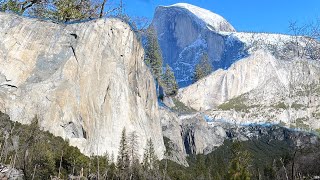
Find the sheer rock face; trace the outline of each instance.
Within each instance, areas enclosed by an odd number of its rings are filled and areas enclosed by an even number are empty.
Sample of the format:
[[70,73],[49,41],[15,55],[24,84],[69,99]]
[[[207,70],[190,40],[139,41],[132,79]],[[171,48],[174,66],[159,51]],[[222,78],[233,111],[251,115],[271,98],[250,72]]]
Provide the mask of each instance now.
[[225,130],[221,127],[217,126],[212,128],[205,120],[202,115],[198,113],[190,115],[183,116],[179,116],[169,110],[165,108],[160,109],[162,128],[163,132],[163,136],[167,138],[168,153],[167,158],[185,166],[189,166],[186,160],[186,155],[197,154],[206,154],[211,152],[217,147],[223,144],[224,140],[227,138]]
[[188,167],[188,164],[186,158],[187,153],[186,155],[185,147],[182,136],[181,137],[182,133],[181,121],[176,114],[165,108],[161,107],[160,109],[160,113],[162,128],[164,138],[168,138],[167,139],[166,145],[168,149],[167,150],[166,158],[183,165]]
[[282,123],[295,128],[301,128],[307,130],[320,128],[319,116],[320,92],[320,62],[298,58],[288,61],[278,59],[269,52],[264,50],[259,50],[254,52],[248,57],[238,61],[226,70],[218,70],[207,77],[179,91],[178,99],[187,105],[197,110],[205,112],[213,121],[217,120],[221,120],[239,124],[260,123],[270,122],[271,123]]
[[[229,69],[225,70],[220,69],[216,71],[212,74],[207,77],[200,80],[196,83],[186,88],[180,90],[179,97],[182,102],[191,107],[197,110],[205,110],[212,109],[232,98],[236,97],[240,95],[248,92],[260,86],[268,79],[274,77],[279,82],[278,86],[288,86],[288,80],[284,79],[286,73],[283,68],[279,67],[279,65],[273,56],[263,51],[255,53],[251,56],[245,59],[239,61],[232,65]],[[274,70],[278,70],[280,73],[274,73]]]
[[116,19],[102,19],[83,23],[66,25],[19,17],[15,15],[0,13],[0,110],[8,114],[13,121],[18,121],[22,123],[30,123],[36,115],[39,120],[40,127],[66,139],[69,139],[72,145],[79,147],[81,151],[88,155],[95,154],[101,155],[107,153],[117,155],[121,132],[125,126],[127,134],[135,130],[139,136],[138,140],[141,154],[148,138],[152,139],[155,146],[157,155],[161,158],[164,150],[156,93],[152,76],[144,62],[144,50],[128,25]]
[[152,24],[156,30],[163,56],[164,64],[169,64],[173,69],[180,87],[186,86],[192,83],[192,78],[195,66],[199,61],[204,53],[208,53],[210,60],[215,68],[223,68],[227,67],[238,57],[238,53],[243,47],[243,43],[239,42],[238,44],[234,43],[231,47],[227,44],[227,36],[217,32],[223,31],[234,32],[235,30],[224,18],[207,10],[191,5],[183,3],[179,3],[171,6],[159,6],[156,10]]
[[218,126],[211,127],[205,120],[205,119],[202,115],[197,113],[191,116],[181,117],[180,118],[182,122],[182,137],[185,145],[185,149],[187,154],[207,154],[211,152],[217,147],[223,144],[223,143],[226,138],[226,133],[224,129],[222,127]]

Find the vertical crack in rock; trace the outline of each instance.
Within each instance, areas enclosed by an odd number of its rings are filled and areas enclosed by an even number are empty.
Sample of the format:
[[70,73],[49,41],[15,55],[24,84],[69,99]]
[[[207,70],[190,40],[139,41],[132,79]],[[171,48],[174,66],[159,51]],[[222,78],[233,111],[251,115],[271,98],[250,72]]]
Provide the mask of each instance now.
[[70,47],[77,62],[79,64],[78,58],[77,58],[74,47],[71,45],[70,46]]
[[110,83],[107,87],[107,88],[104,98],[103,104],[105,104],[107,97],[107,96],[109,93],[111,88],[110,87]]
[[86,139],[87,139],[87,133],[82,125],[83,138]]
[[185,130],[187,131],[184,135],[184,141],[185,149],[187,154],[195,154],[196,152],[196,150],[194,138],[194,129],[187,129],[189,130]]

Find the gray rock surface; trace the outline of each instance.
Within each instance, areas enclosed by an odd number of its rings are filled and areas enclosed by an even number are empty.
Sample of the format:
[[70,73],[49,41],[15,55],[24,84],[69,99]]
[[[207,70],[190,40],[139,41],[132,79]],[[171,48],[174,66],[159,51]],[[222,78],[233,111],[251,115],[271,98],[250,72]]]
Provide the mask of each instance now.
[[155,28],[157,32],[159,41],[163,56],[164,64],[169,64],[173,69],[175,75],[180,87],[186,86],[192,83],[192,78],[195,66],[199,61],[203,53],[208,53],[210,60],[215,68],[224,68],[228,67],[237,59],[245,55],[245,52],[242,52],[244,45],[242,42],[234,43],[230,46],[227,42],[228,35],[221,34],[220,31],[234,32],[235,30],[224,18],[207,10],[188,4],[182,3],[181,3],[170,6],[159,6],[156,10],[152,24]]
[[258,50],[253,53],[247,58],[240,60],[234,64],[227,70],[218,70],[207,77],[188,87],[181,89],[178,96],[179,100],[187,105],[199,111],[203,111],[213,119],[222,119],[234,123],[252,123],[259,122],[284,123],[288,126],[307,129],[320,129],[320,123],[318,114],[320,101],[319,81],[320,77],[320,62],[297,58],[289,61],[278,59],[269,52],[264,50]]
[[170,111],[169,109],[161,107],[160,109],[160,113],[162,128],[164,138],[167,138],[166,142],[167,149],[166,158],[183,165],[188,167],[188,164],[186,160],[186,153],[184,143],[181,134],[182,132],[181,121],[176,114]]
[[219,126],[210,126],[205,120],[203,115],[201,114],[196,114],[192,116],[184,116],[186,117],[181,116],[180,118],[182,122],[182,138],[184,142],[187,155],[188,154],[207,154],[211,152],[217,147],[223,144],[224,141],[226,137],[226,133],[224,129]]
[[0,111],[8,114],[13,121],[18,121],[22,123],[30,123],[33,118],[37,116],[41,128],[69,140],[71,145],[79,147],[82,152],[88,155],[95,154],[101,155],[107,153],[117,155],[121,132],[125,126],[127,133],[136,131],[139,137],[139,153],[142,155],[147,139],[152,138],[158,157],[162,158],[164,150],[157,99],[153,78],[143,61],[144,53],[142,46],[128,25],[116,19],[102,19],[76,24],[67,25],[20,17],[15,15],[0,13]]
[[175,105],[172,98],[169,96],[164,96],[162,101],[167,107],[172,108],[175,106]]
[[168,140],[170,153],[167,158],[185,166],[187,165],[185,159],[187,155],[202,154],[207,154],[213,151],[224,143],[225,140],[235,140],[239,141],[258,140],[261,138],[268,141],[276,140],[281,141],[285,141],[292,144],[294,146],[304,146],[310,144],[319,144],[319,137],[315,134],[295,129],[290,129],[269,123],[261,123],[239,124],[213,119],[209,116],[202,113],[198,113],[186,115],[177,116],[166,108],[161,108],[162,119],[161,119],[164,135]]
[[222,127],[218,126],[212,126],[207,123],[204,118],[203,114],[198,113],[190,115],[186,115],[178,116],[173,112],[166,108],[162,107],[160,111],[163,134],[167,140],[166,145],[170,148],[166,149],[170,152],[166,157],[171,160],[183,165],[187,166],[186,156],[193,154],[206,154],[211,152],[217,147],[223,144],[223,141],[227,138],[226,131]]
[[13,167],[0,164],[0,179],[3,180],[8,180],[6,179],[13,180],[21,180],[25,179],[24,176],[23,171],[21,170],[16,169]]

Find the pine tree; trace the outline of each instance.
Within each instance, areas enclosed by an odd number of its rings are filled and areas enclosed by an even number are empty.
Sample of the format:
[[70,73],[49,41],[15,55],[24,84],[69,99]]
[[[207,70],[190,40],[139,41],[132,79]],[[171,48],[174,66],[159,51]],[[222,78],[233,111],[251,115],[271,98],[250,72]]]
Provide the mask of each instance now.
[[151,137],[148,141],[147,139],[147,144],[145,150],[143,160],[143,165],[144,169],[149,170],[154,170],[158,169],[158,159],[156,153],[155,155],[155,151],[153,143],[151,139]]
[[114,162],[115,158],[114,157],[114,153],[112,152],[110,160],[110,164],[108,169],[108,173],[106,175],[106,179],[115,179],[113,178],[117,177],[117,171],[116,167],[117,168],[115,163]]
[[97,15],[98,6],[94,5],[95,4],[91,1],[80,0],[56,0],[55,3],[56,9],[53,13],[53,18],[59,21],[66,22],[72,20],[77,20],[88,19],[94,17],[98,16]]
[[196,82],[201,79],[209,75],[213,70],[212,64],[210,63],[209,58],[207,53],[204,53],[201,59],[197,65],[196,66],[194,74],[193,81]]
[[129,178],[132,179],[141,179],[142,175],[142,168],[139,161],[140,158],[139,157],[138,148],[139,150],[138,136],[136,131],[134,131],[130,133],[128,138],[128,142],[129,148],[128,146],[129,151],[130,167],[130,174]]
[[121,178],[121,179],[125,179],[126,176],[127,178],[127,175],[130,164],[129,156],[128,151],[128,145],[126,135],[126,129],[124,128],[122,132],[122,134],[120,142],[118,155],[117,160],[117,168],[119,171]]
[[105,163],[104,176],[107,177],[108,175],[108,173],[110,166],[111,163],[109,154],[110,153],[106,152],[104,157],[105,159]]
[[240,142],[234,142],[232,145],[231,149],[232,157],[230,165],[228,170],[226,179],[235,180],[249,180],[251,179],[251,175],[249,171],[249,167],[251,159],[251,157],[248,151],[244,150],[243,151],[243,147]]
[[159,170],[159,163],[157,155],[156,157],[154,146],[152,141],[151,138],[147,140],[147,144],[145,150],[143,158],[143,168],[146,180],[147,179],[159,179],[160,175]]
[[147,41],[145,51],[145,60],[146,64],[150,67],[152,73],[155,79],[156,79],[158,83],[160,78],[162,73],[162,58],[161,51],[157,37],[155,30],[153,27],[150,27],[147,31]]
[[134,131],[129,134],[128,142],[128,146],[130,163],[132,164],[137,161],[139,161],[139,156],[138,151],[139,147],[138,140],[138,136],[136,132],[137,131]]
[[170,66],[167,63],[166,68],[166,70],[164,74],[162,76],[161,84],[163,87],[165,91],[166,95],[173,96],[177,94],[178,90],[178,85],[175,78],[173,71],[172,71]]

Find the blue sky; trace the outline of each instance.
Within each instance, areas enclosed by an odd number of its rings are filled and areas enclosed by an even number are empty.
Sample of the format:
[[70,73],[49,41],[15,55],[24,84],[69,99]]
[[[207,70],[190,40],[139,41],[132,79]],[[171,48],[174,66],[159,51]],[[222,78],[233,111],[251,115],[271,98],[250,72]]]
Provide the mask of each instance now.
[[[172,0],[123,0],[126,8],[126,12],[134,16],[144,16],[152,19],[156,7],[160,5],[169,5],[180,2],[190,3],[212,11],[213,12],[219,14],[225,18],[239,31],[269,32],[276,33],[288,33],[288,26],[290,21],[296,21],[300,23],[307,23],[320,18],[320,0],[186,0],[182,1]],[[118,0],[110,0],[111,3]]]

